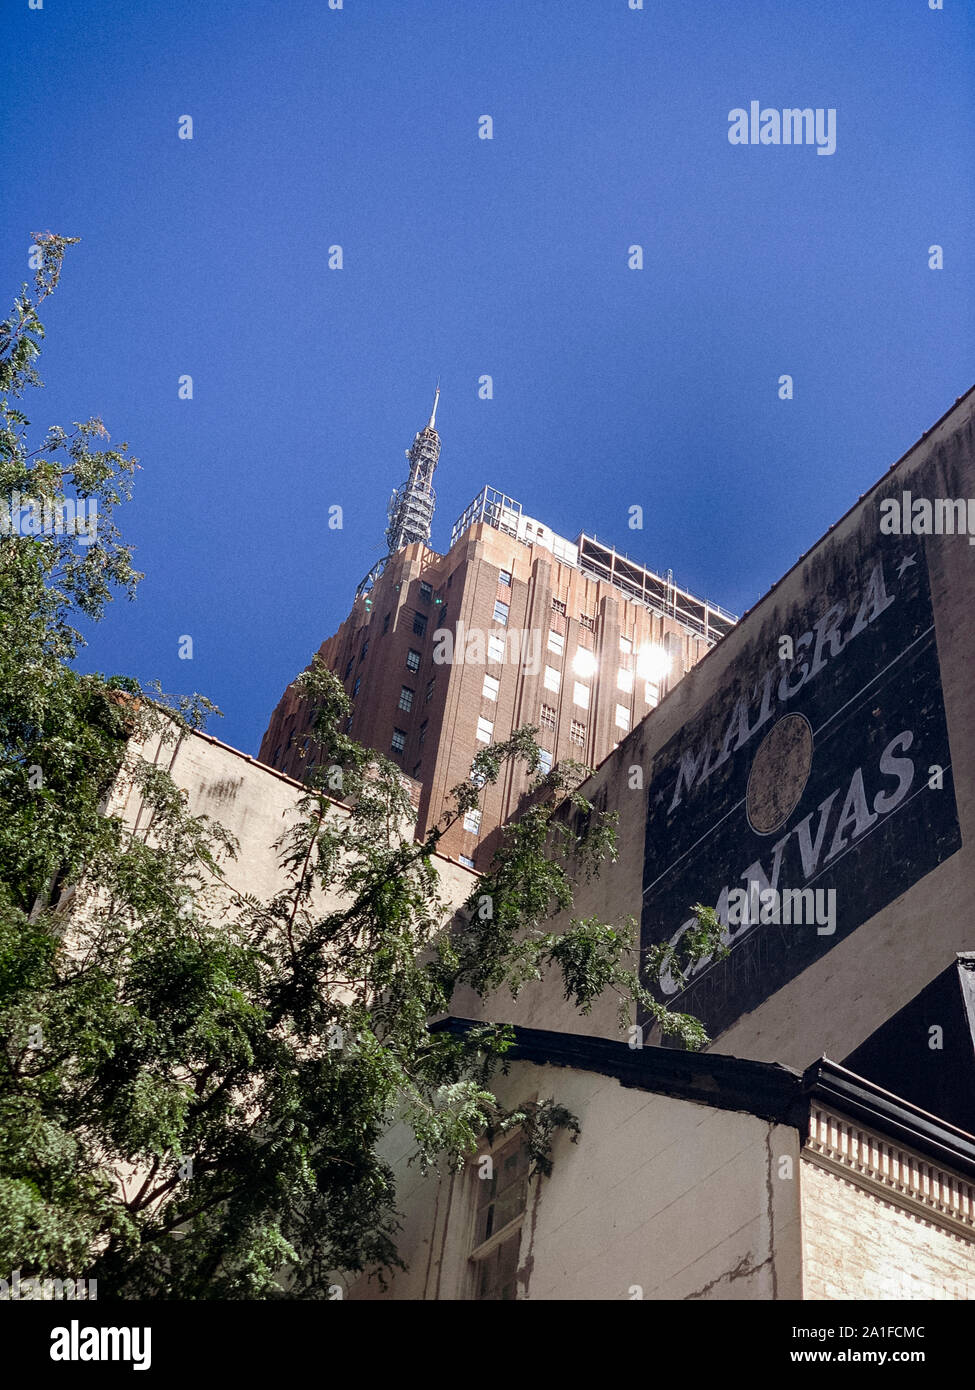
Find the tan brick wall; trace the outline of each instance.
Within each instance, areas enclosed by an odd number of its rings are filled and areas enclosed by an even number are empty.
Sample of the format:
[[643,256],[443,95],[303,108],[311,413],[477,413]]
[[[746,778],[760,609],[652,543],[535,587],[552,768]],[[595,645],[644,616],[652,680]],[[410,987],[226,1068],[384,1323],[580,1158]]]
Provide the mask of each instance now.
[[960,1235],[874,1191],[866,1190],[853,1179],[823,1169],[815,1162],[804,1158],[800,1166],[803,1255],[803,1298],[808,1300],[931,1299],[967,1300],[975,1296],[975,1243]]

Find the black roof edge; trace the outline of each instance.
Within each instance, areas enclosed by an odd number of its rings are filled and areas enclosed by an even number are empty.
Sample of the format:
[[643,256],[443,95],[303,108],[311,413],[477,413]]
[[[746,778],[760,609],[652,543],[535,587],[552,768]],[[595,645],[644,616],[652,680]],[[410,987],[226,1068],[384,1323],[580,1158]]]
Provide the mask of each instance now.
[[[632,1049],[628,1043],[596,1037],[514,1026],[515,1045],[504,1055],[510,1059],[593,1072],[614,1078],[623,1086],[637,1088],[726,1110],[746,1111],[764,1119],[791,1124],[800,1122],[793,1114],[797,1101],[801,1101],[801,1073],[786,1066],[719,1054],[691,1052],[679,1049],[648,1045]],[[487,1025],[472,1020],[448,1017],[430,1025],[432,1031],[461,1036]]]
[[848,1070],[824,1056],[808,1068],[802,1078],[803,1091],[808,1100],[819,1100],[848,1115],[862,1120],[871,1128],[971,1178],[975,1178],[975,1137]]
[[[871,1129],[975,1180],[975,1138],[823,1056],[801,1073],[788,1066],[709,1052],[698,1052],[648,1045],[638,1049],[611,1039],[511,1025],[516,1041],[504,1057],[510,1060],[575,1069],[614,1078],[619,1084],[721,1109],[750,1113],[758,1118],[795,1127],[805,1141],[810,1107],[815,1100],[864,1123]],[[457,1038],[492,1025],[480,1021],[449,1016],[429,1025],[431,1033],[445,1032]]]

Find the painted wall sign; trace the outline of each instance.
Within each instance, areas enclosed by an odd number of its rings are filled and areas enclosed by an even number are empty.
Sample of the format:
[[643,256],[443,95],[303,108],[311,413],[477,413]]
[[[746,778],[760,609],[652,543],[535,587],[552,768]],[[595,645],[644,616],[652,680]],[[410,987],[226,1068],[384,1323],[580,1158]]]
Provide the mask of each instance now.
[[[650,781],[643,884],[642,943],[676,942],[694,922],[688,908],[697,901],[716,906],[731,954],[701,962],[683,989],[668,975],[654,988],[658,999],[702,1019],[714,1038],[961,847],[924,543],[910,535],[885,547],[835,549],[818,559],[819,591],[791,610],[780,631],[795,643],[792,660],[779,659],[779,633],[769,636],[766,649],[744,653],[742,670],[655,757]],[[832,922],[815,908],[834,903]]]

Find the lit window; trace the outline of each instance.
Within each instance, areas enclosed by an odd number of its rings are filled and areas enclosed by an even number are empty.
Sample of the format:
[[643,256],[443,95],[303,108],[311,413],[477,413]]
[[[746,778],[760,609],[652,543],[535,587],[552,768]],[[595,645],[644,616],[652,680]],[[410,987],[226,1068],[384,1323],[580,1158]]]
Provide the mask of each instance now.
[[659,683],[662,678],[670,672],[672,664],[671,656],[665,649],[655,644],[651,644],[640,649],[637,655],[637,673],[646,680]]
[[553,630],[549,630],[547,646],[549,650],[560,655],[564,652],[564,635]]
[[490,634],[488,638],[488,661],[502,664],[504,660],[504,639],[501,635]]
[[619,643],[621,653],[629,655],[632,654],[633,644],[631,639],[621,636]]
[[632,672],[619,667],[617,685],[620,690],[628,693],[632,692],[633,686],[633,677]]
[[592,652],[588,648],[578,647],[573,660],[573,669],[577,675],[587,678],[592,676],[596,669],[596,661]]
[[501,585],[510,587],[511,583],[511,573],[504,570],[499,570],[499,582]]
[[415,691],[410,688],[402,685],[398,703],[398,708],[409,713],[412,709],[413,702]]
[[573,703],[588,709],[590,692],[588,687],[579,682],[574,682],[573,699]]
[[482,697],[486,698],[493,701],[497,700],[499,688],[499,681],[495,678],[486,674],[483,679],[482,693]]
[[464,866],[470,869],[474,869],[474,860],[470,857],[462,854],[458,856],[459,858],[459,862]]
[[391,748],[394,753],[402,753],[405,747],[406,739],[406,732],[399,729],[395,729],[392,736],[391,744]]
[[616,704],[616,711],[615,722],[617,727],[625,731],[629,729],[630,725],[630,719],[629,710],[624,706]]
[[421,658],[421,653],[414,649],[410,649],[407,654],[406,661],[406,666],[408,670],[415,672],[419,669]]
[[478,719],[476,736],[479,741],[490,744],[493,733],[493,722],[482,717]]
[[556,726],[556,710],[552,707],[542,703],[540,714],[540,724],[542,727],[554,730]]
[[425,635],[428,620],[426,615],[418,611],[414,611],[413,628],[413,633],[422,637]]
[[580,746],[584,745],[586,728],[585,724],[576,720],[572,720],[570,728],[570,742]]
[[480,826],[482,812],[478,809],[474,808],[467,811],[464,816],[463,825],[464,830],[473,833],[478,833]]
[[509,605],[497,599],[494,606],[494,620],[503,626],[507,625],[509,610]]
[[648,681],[646,682],[645,693],[646,703],[655,708],[659,701],[659,685]]
[[546,774],[550,772],[552,767],[552,760],[553,756],[551,752],[544,749],[539,749],[540,759],[540,772]]
[[544,687],[554,692],[558,692],[560,688],[561,678],[560,672],[546,664],[544,674]]

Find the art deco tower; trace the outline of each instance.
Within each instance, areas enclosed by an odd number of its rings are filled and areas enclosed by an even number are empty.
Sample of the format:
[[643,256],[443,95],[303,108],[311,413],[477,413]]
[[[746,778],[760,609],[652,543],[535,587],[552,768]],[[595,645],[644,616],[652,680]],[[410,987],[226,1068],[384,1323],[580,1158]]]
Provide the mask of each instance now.
[[[324,663],[343,681],[354,707],[347,729],[357,741],[394,759],[412,781],[420,832],[439,820],[453,787],[469,777],[472,759],[488,742],[505,740],[518,726],[535,725],[546,770],[566,758],[596,766],[734,622],[733,617],[584,533],[574,542],[522,512],[520,502],[485,486],[455,524],[446,555],[430,549],[434,497],[432,481],[441,446],[435,423],[439,389],[430,419],[408,452],[411,473],[390,500],[387,553],[360,582],[350,614],[319,650]],[[517,811],[529,781],[523,769],[508,767],[497,785],[485,788],[480,809],[471,811],[444,835],[439,849],[469,867],[485,868],[497,843],[500,825]],[[311,711],[290,686],[278,703],[261,746],[259,760],[300,780],[322,755],[310,732]],[[445,635],[458,644],[452,657],[443,657]]]

